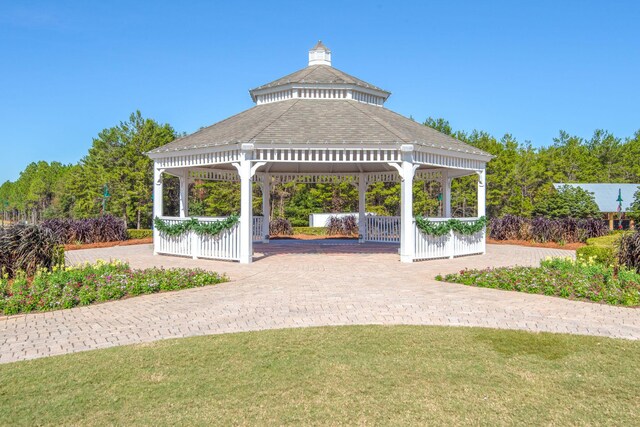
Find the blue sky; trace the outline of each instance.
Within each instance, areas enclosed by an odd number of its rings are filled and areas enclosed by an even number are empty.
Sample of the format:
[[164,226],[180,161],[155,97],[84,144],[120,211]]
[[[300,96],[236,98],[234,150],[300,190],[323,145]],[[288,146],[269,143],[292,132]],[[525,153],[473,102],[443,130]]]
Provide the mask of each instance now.
[[640,1],[507,1],[341,2],[144,1],[0,1],[0,181],[16,179],[28,162],[42,160],[74,163],[85,155],[98,131],[117,124],[139,108],[144,116],[172,124],[177,131],[192,132],[252,106],[247,90],[306,66],[308,50],[321,38],[332,51],[334,66],[392,92],[386,107],[422,122],[427,116],[448,118],[455,130],[482,129],[498,136],[508,132],[521,141],[530,141],[536,146],[549,145],[560,129],[587,138],[599,127],[622,137],[631,136],[640,126]]

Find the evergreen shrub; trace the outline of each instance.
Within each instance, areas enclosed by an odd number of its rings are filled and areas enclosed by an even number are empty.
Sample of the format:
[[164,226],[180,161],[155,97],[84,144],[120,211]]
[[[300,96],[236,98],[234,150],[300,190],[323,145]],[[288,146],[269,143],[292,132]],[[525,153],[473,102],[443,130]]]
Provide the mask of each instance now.
[[127,232],[128,239],[134,240],[135,239],[142,239],[149,238],[153,237],[153,230],[151,229],[128,229]]

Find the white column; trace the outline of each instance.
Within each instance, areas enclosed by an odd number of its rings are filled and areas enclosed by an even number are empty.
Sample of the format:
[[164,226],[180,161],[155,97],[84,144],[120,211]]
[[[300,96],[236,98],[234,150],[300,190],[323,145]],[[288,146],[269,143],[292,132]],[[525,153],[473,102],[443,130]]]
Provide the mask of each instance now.
[[358,188],[359,192],[359,205],[358,203],[359,215],[358,220],[359,233],[361,237],[360,242],[364,242],[366,239],[366,202],[367,180],[365,174],[359,174],[359,184]]
[[240,177],[241,197],[241,206],[239,230],[240,236],[240,263],[247,264],[252,262],[253,248],[252,225],[253,221],[252,214],[252,168],[251,161],[253,149],[253,144],[247,143],[241,144],[241,157],[240,162],[234,164],[238,171]]
[[263,216],[262,233],[263,243],[269,243],[269,226],[271,207],[270,193],[271,187],[271,178],[269,174],[265,174],[264,179],[262,186],[262,198],[263,196],[262,204]]
[[401,146],[402,158],[401,167],[399,171],[402,179],[401,184],[401,227],[400,254],[401,262],[405,263],[409,263],[413,262],[415,249],[414,244],[414,237],[413,198],[413,179],[415,171],[413,160],[413,145],[407,144]]
[[477,211],[477,216],[481,217],[486,215],[486,171],[487,170],[483,169],[477,172],[478,174],[478,181],[477,200],[478,204]]
[[183,176],[179,177],[179,186],[180,192],[179,203],[180,201],[179,208],[179,215],[182,219],[188,216],[188,199],[189,177],[189,169],[184,169]]
[[445,176],[443,182],[444,186],[443,190],[443,194],[444,218],[452,218],[451,205],[451,194],[452,178],[448,176]]
[[[163,191],[162,170],[158,168],[154,161],[154,165],[153,190],[153,216],[154,218],[163,216]],[[159,249],[160,239],[158,230],[154,226],[153,231],[154,255],[157,255]]]
[[[478,201],[477,216],[481,217],[486,215],[486,169],[482,169],[482,170],[478,172],[478,184],[477,195]],[[483,254],[487,253],[486,252],[486,229],[482,236],[483,246]]]

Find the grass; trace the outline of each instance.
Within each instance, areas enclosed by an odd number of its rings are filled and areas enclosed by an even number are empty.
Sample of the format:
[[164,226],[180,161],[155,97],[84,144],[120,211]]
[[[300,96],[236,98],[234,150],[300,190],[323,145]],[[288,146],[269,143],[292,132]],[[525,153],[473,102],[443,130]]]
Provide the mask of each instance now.
[[323,236],[327,235],[327,228],[325,227],[293,227],[293,234],[296,235],[306,235]]
[[595,238],[591,238],[586,240],[587,245],[591,246],[602,247],[614,247],[621,237],[622,237],[623,233],[613,233],[608,235]]
[[136,240],[141,239],[152,238],[153,236],[153,230],[151,229],[128,229],[127,231],[127,235],[128,239]]
[[406,326],[355,326],[278,330],[171,340],[0,365],[0,424],[164,425],[347,424],[415,425],[504,424],[572,425],[582,424],[637,425],[640,421],[638,406],[640,399],[640,342],[591,337],[466,328]]

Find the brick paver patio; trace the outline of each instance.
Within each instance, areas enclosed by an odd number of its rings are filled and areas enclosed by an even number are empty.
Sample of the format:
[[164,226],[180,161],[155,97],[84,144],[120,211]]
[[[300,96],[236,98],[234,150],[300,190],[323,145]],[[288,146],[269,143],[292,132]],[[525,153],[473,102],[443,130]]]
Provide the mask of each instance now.
[[342,241],[326,241],[321,243],[279,242],[254,246],[261,257],[251,265],[153,255],[151,245],[130,246],[74,251],[67,253],[69,263],[109,259],[122,259],[139,268],[160,265],[167,267],[198,267],[227,273],[233,281],[215,286],[145,296],[73,309],[0,318],[0,363],[169,338],[276,328],[357,324],[408,324],[473,326],[596,335],[640,339],[640,310],[565,300],[556,298],[441,283],[434,280],[434,275],[466,268],[512,265],[537,265],[540,259],[550,256],[573,256],[571,251],[489,244],[487,255],[405,264],[399,263],[396,246],[380,244],[359,245]]

